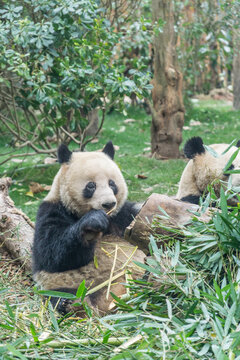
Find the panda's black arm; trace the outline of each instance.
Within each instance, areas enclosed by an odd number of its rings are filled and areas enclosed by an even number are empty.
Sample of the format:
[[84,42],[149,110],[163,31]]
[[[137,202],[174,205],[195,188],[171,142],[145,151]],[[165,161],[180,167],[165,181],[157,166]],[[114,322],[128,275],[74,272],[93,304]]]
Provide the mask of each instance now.
[[110,219],[110,223],[109,232],[113,233],[119,236],[123,236],[125,231],[126,227],[130,225],[130,224],[134,219],[140,210],[142,204],[128,201],[126,201],[118,213]]
[[87,264],[93,259],[95,242],[93,241],[86,241],[84,236],[86,231],[90,230],[98,232],[106,230],[109,224],[106,214],[100,210],[92,210],[79,219],[75,216],[67,211],[61,203],[53,203],[44,201],[40,206],[37,216],[33,248],[33,272],[44,270],[50,272],[58,272],[78,268]]

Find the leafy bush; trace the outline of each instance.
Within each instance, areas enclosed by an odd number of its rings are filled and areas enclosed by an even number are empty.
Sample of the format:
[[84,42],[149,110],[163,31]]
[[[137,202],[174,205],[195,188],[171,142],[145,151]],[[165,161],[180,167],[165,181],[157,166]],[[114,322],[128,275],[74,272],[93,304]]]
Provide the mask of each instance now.
[[97,124],[96,133],[100,130],[103,122],[106,108],[114,106],[122,109],[124,95],[129,95],[133,92],[140,97],[148,95],[148,76],[142,72],[134,71],[130,78],[125,77],[122,69],[115,65],[115,60],[112,53],[114,47],[118,42],[121,34],[114,31],[109,22],[104,16],[104,9],[100,8],[98,1],[88,0],[67,0],[63,2],[56,0],[46,1],[20,0],[16,4],[14,0],[6,2],[5,6],[0,11],[1,18],[0,27],[0,59],[1,65],[0,72],[0,105],[4,110],[0,117],[1,127],[11,133],[17,146],[29,146],[37,152],[55,153],[56,147],[52,148],[51,141],[68,143],[73,139],[82,149],[86,144],[87,126],[93,112],[100,109],[102,115],[101,122]]

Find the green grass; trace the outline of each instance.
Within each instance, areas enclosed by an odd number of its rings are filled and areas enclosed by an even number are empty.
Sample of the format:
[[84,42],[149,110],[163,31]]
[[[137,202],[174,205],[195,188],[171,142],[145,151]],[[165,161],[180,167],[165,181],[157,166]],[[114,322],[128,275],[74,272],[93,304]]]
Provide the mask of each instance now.
[[183,139],[186,140],[186,139],[197,135],[202,137],[204,141],[207,145],[215,143],[231,143],[234,139],[238,140],[240,137],[240,111],[233,111],[231,106],[222,101],[216,101],[211,100],[207,101],[200,101],[191,109],[186,112],[185,122],[184,126],[189,126],[191,119],[198,121],[202,124],[198,126],[192,126],[190,130],[185,130],[183,133]]
[[[49,304],[43,304],[35,291],[30,277],[14,266],[5,257],[1,257],[0,280],[0,359],[46,359],[151,360],[222,359],[220,360],[240,359],[238,325],[240,320],[239,255],[239,213],[236,211],[228,214],[224,212],[216,214],[214,221],[207,225],[196,220],[193,228],[183,229],[184,242],[179,243],[172,240],[170,248],[157,250],[155,243],[158,237],[152,238],[153,256],[146,265],[150,271],[154,285],[141,282],[131,284],[130,291],[133,295],[126,304],[122,301],[119,305],[120,309],[117,313],[102,319],[95,317],[83,320],[75,318],[64,318],[53,312]],[[143,110],[131,108],[127,117],[113,112],[107,116],[98,144],[88,144],[87,150],[92,151],[103,147],[110,140],[120,148],[116,153],[116,160],[122,171],[129,187],[129,200],[144,200],[153,192],[175,195],[177,189],[177,185],[186,162],[182,159],[176,160],[158,161],[149,157],[151,119]],[[240,112],[233,112],[230,107],[222,102],[206,102],[200,101],[197,106],[187,111],[184,124],[188,127],[192,118],[202,124],[183,131],[183,143],[192,136],[202,136],[206,144],[224,142],[229,143],[234,139],[238,139]],[[34,220],[39,203],[48,192],[39,193],[33,197],[27,195],[31,181],[50,185],[59,165],[43,166],[43,156],[37,156],[33,158],[27,158],[21,163],[8,162],[1,167],[2,173],[13,178],[10,195],[18,206]],[[137,341],[123,350],[119,350],[119,344],[126,342],[130,338]],[[159,271],[166,258],[168,270],[165,280]],[[0,152],[6,151],[5,138],[0,140]],[[125,118],[133,118],[135,122],[124,124]],[[138,179],[137,174],[145,175],[147,179]],[[231,239],[231,244],[226,246],[227,239]],[[221,201],[225,210],[224,197]],[[140,340],[135,336],[142,335]]]

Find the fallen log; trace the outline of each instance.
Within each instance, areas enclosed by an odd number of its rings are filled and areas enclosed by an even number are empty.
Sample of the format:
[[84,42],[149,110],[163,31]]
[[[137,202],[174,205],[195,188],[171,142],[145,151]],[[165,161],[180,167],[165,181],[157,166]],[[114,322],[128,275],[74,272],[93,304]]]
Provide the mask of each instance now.
[[[193,213],[199,209],[199,206],[190,203],[177,200],[168,196],[155,193],[153,193],[145,202],[137,216],[127,228],[124,235],[125,239],[131,243],[138,246],[138,248],[148,254],[149,252],[149,236],[154,233],[163,235],[163,238],[167,236],[171,236],[172,233],[165,229],[164,226],[175,229],[179,229],[183,226],[187,225],[192,222]],[[209,221],[210,217],[208,213],[202,214],[200,219],[204,221]],[[155,219],[159,219],[162,225],[152,226]]]
[[20,210],[15,207],[14,203],[10,197],[9,198],[8,190],[12,182],[11,178],[0,178],[0,246],[4,249],[6,249],[12,258],[18,260],[25,269],[26,270],[31,270],[31,248],[33,239],[34,229],[34,225],[32,221]]

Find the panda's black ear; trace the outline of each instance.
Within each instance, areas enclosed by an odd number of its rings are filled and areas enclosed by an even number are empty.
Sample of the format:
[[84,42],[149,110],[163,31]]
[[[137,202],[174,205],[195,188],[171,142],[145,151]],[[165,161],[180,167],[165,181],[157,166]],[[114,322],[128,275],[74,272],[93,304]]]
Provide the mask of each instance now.
[[203,141],[201,137],[193,137],[187,141],[184,147],[184,153],[186,157],[190,159],[194,158],[197,154],[203,154],[205,151],[205,149],[203,145]]
[[112,141],[109,141],[105,146],[102,151],[106,154],[107,154],[113,161],[115,152],[114,147]]
[[58,161],[60,164],[69,162],[69,161],[71,157],[72,153],[65,144],[61,144],[58,149],[57,153]]
[[240,146],[240,140],[238,140],[236,146],[237,147],[239,148]]

